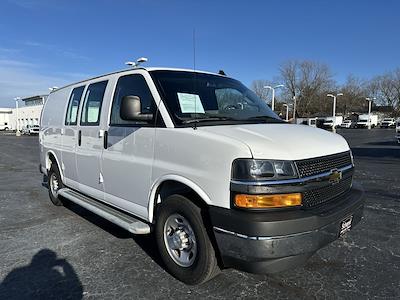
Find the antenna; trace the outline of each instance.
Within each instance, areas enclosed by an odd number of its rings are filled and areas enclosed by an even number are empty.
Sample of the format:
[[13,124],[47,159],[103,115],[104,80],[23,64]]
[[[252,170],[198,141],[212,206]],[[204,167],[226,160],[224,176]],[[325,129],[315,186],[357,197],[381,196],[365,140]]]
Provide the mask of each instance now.
[[[197,91],[196,90],[196,54],[195,47],[196,49],[195,38],[196,38],[195,33],[195,28],[193,28],[193,92]],[[197,113],[196,100],[196,96],[194,96],[194,101],[195,101],[194,105],[195,111],[195,116]],[[198,129],[197,128],[197,122],[194,122],[193,127],[194,130]]]
[[141,64],[146,62],[149,60],[145,57],[141,57],[139,58],[134,62],[131,61],[125,62],[125,65],[132,66],[130,67],[135,68],[137,67]]
[[193,28],[193,70],[195,73],[196,67],[196,51],[195,46],[196,48],[195,37],[196,39],[195,33],[196,35],[195,30],[195,28]]

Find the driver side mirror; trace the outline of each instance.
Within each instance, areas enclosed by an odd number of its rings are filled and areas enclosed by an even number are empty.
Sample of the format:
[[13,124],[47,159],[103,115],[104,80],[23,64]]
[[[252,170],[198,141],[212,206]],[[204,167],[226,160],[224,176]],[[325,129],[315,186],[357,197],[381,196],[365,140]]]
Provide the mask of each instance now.
[[141,111],[141,102],[140,97],[136,96],[130,95],[128,96],[124,96],[121,101],[120,112],[120,116],[123,120],[132,121],[149,121],[153,119],[153,114],[142,114]]

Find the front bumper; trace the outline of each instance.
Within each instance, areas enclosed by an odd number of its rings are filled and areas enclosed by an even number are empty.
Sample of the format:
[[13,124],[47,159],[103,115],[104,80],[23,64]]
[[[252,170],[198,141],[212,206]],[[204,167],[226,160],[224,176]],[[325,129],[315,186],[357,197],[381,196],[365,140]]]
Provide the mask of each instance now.
[[318,250],[338,238],[342,221],[352,215],[352,228],[362,219],[364,202],[362,188],[353,185],[352,189],[345,195],[341,199],[312,210],[301,210],[266,212],[250,212],[231,209],[215,208],[210,208],[210,215],[216,240],[225,267],[232,267],[254,273],[270,273],[279,272],[303,264]]

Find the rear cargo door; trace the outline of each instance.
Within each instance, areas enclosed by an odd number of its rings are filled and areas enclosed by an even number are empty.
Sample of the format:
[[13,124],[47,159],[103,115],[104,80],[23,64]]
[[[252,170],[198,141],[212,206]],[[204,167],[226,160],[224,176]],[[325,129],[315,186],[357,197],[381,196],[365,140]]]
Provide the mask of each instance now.
[[86,86],[82,85],[73,89],[70,96],[65,118],[64,123],[64,127],[62,130],[62,167],[64,174],[65,180],[65,184],[70,187],[77,189],[78,187],[78,179],[76,167],[76,151],[78,144],[78,124],[78,112],[81,100],[85,87]]

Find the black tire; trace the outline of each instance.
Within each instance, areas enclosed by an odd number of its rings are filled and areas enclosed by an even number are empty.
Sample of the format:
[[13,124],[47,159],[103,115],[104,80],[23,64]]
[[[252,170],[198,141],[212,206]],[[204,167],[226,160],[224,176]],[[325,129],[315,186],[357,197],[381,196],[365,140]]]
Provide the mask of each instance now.
[[54,182],[53,184],[52,180],[56,179],[58,183],[58,187],[57,190],[58,190],[64,187],[64,186],[61,179],[60,172],[58,166],[54,163],[52,163],[51,167],[48,173],[48,186],[49,196],[52,203],[57,206],[62,206],[63,204],[62,200],[55,194],[55,191],[53,187]]
[[[169,272],[176,278],[189,285],[194,285],[203,283],[215,277],[220,271],[217,262],[216,254],[209,237],[201,215],[201,209],[184,196],[178,195],[173,195],[165,199],[157,210],[157,221],[155,229],[155,235],[159,251],[162,259]],[[193,231],[196,241],[196,255],[193,261],[192,265],[183,267],[176,263],[168,252],[164,236],[164,227],[168,218],[173,214],[178,214],[184,217],[190,225]]]

